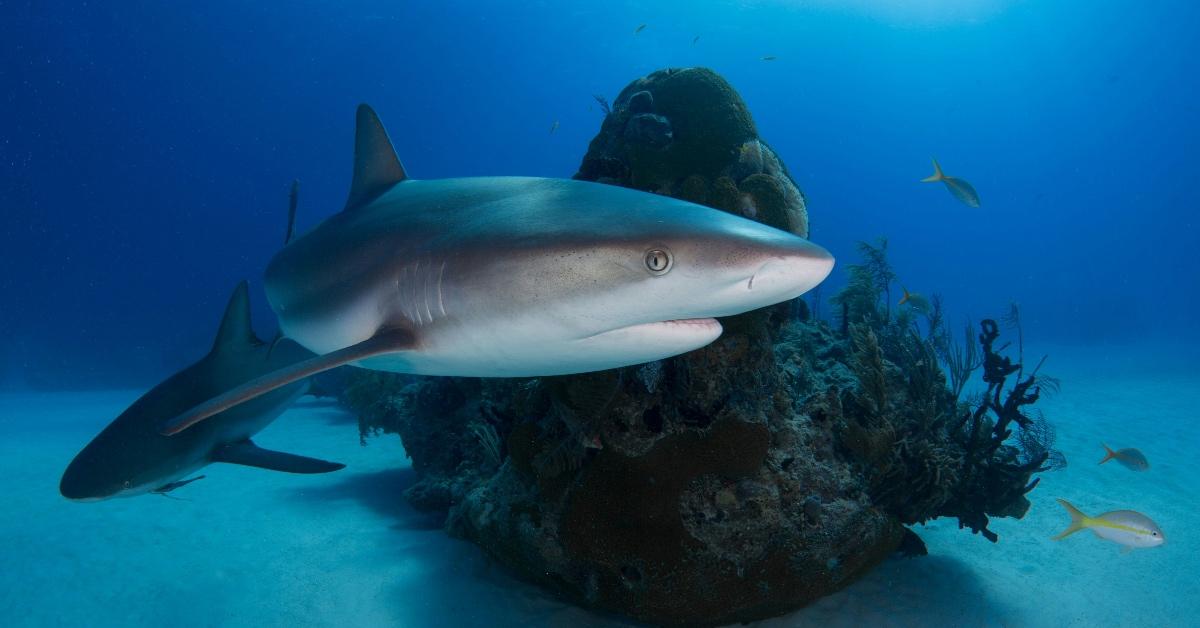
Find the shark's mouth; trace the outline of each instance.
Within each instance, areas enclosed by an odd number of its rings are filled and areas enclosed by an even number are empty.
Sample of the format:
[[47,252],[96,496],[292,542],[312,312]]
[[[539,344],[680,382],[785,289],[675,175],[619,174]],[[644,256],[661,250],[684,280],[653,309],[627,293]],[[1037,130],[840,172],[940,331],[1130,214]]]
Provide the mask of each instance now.
[[707,339],[703,344],[710,342],[720,335],[723,326],[714,318],[695,318],[693,319],[675,319],[630,325],[594,334],[583,339],[586,341],[606,337],[621,336],[627,338],[648,341],[666,341],[672,343],[682,341]]
[[649,323],[650,326],[661,326],[667,328],[674,328],[678,327],[689,328],[693,330],[720,330],[722,325],[714,318],[695,318],[693,319],[676,319],[663,321],[655,323]]

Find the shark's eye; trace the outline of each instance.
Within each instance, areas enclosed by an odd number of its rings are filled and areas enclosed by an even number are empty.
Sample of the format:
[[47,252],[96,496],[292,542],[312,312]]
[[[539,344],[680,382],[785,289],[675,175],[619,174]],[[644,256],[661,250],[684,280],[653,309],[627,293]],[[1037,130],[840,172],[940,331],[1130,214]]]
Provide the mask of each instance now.
[[667,273],[670,269],[672,265],[672,258],[669,252],[663,249],[650,249],[645,256],[645,264],[647,268],[652,274],[659,275]]

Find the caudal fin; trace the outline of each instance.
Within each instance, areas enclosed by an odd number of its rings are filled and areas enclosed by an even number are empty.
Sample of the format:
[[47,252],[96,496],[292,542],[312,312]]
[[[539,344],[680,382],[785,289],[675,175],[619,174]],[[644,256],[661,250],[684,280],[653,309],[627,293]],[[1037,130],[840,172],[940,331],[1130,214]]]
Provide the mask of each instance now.
[[921,182],[937,182],[942,181],[946,178],[935,157],[932,160],[935,172],[934,174],[921,180]]
[[1086,528],[1087,526],[1087,516],[1067,501],[1062,499],[1055,500],[1066,509],[1071,518],[1070,524],[1063,532],[1051,538],[1057,541]]
[[1105,457],[1097,464],[1103,464],[1117,457],[1116,452],[1108,448],[1106,444],[1102,444],[1102,446],[1105,450],[1106,454]]
[[907,289],[901,286],[903,292],[903,296],[898,303],[898,305],[903,305],[911,299],[911,295]]

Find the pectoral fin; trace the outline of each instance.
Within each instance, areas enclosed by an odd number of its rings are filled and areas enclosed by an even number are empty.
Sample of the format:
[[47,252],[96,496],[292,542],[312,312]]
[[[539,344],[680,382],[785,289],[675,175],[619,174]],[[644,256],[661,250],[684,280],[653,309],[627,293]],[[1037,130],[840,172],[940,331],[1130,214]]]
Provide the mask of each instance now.
[[151,491],[152,493],[165,494],[195,481],[203,479],[207,476],[203,475],[199,475],[199,476],[189,479],[171,482]]
[[213,461],[249,466],[291,473],[308,474],[327,473],[345,468],[344,464],[326,461],[287,453],[268,450],[259,447],[249,440],[225,445],[216,450],[212,457]]
[[378,355],[401,351],[413,347],[413,335],[407,331],[398,329],[380,332],[366,340],[342,349],[301,361],[257,378],[198,405],[165,423],[159,431],[165,435],[174,435],[216,414],[281,387],[332,368]]

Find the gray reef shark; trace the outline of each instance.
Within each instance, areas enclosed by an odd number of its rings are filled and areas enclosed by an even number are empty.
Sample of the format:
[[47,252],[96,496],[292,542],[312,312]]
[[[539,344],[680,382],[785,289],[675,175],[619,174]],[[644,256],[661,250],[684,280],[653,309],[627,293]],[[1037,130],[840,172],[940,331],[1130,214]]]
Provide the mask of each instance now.
[[159,433],[162,422],[210,398],[287,365],[313,357],[312,353],[286,338],[272,347],[256,338],[251,326],[247,282],[240,282],[229,301],[211,352],[198,362],[178,372],[146,393],[94,438],[70,463],[60,482],[60,494],[72,500],[93,500],[150,493],[165,493],[205,476],[184,480],[185,476],[211,463],[224,462],[295,473],[324,473],[344,468],[342,464],[261,449],[249,439],[277,418],[291,402],[306,392],[307,380],[298,380],[217,415],[186,434],[171,438]]
[[163,424],[164,434],[178,433],[214,414],[299,378],[344,364],[412,374],[494,377],[545,376],[603,370],[665,358],[706,346],[723,332],[715,317],[730,316],[795,298],[825,280],[835,261],[825,249],[793,234],[721,211],[656,194],[585,181],[522,177],[481,177],[421,181],[408,178],[377,115],[363,104],[358,108],[353,181],[345,208],[284,248],[271,261],[264,276],[268,299],[286,335],[320,355],[230,391]]

